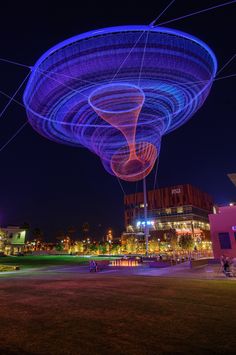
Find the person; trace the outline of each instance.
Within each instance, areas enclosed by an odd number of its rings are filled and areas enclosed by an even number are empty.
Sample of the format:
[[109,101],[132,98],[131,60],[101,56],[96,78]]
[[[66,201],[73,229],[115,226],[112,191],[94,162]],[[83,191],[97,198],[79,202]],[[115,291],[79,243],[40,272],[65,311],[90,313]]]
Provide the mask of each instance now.
[[220,258],[221,269],[224,273],[224,266],[226,258],[225,255],[222,255]]
[[91,273],[93,268],[92,264],[92,260],[90,260],[89,263],[89,270]]
[[97,272],[97,264],[95,260],[91,260],[89,263],[89,271],[92,272],[92,271]]
[[223,265],[225,275],[229,277],[232,276],[232,271],[231,273],[230,267],[232,263],[231,259],[228,257],[226,257],[224,261],[224,267]]

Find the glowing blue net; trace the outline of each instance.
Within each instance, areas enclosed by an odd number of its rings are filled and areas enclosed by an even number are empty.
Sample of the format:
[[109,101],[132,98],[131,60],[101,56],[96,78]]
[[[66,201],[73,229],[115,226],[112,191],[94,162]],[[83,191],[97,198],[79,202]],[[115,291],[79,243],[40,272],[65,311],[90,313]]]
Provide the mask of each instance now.
[[33,68],[31,76],[24,94],[24,100],[29,120],[34,129],[47,138],[61,143],[86,147],[98,155],[107,171],[125,180],[132,181],[141,179],[150,172],[160,151],[161,136],[185,123],[201,106],[209,93],[217,68],[215,56],[206,44],[187,34],[175,30],[148,26],[127,26],[104,29],[83,34],[72,38],[57,45],[43,55]]

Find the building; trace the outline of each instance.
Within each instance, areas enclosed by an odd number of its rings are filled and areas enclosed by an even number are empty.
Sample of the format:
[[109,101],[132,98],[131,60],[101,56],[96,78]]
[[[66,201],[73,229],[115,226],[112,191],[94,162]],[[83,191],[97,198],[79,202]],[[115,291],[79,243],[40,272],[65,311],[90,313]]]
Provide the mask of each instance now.
[[211,231],[211,235],[214,258],[219,259],[223,255],[230,257],[236,257],[236,205],[228,205],[230,206],[218,207],[214,214],[210,214],[209,216]]
[[[147,222],[150,234],[156,235],[161,238],[166,234],[175,231],[176,235],[191,234],[195,238],[199,237],[202,239],[210,240],[210,228],[208,216],[213,210],[213,200],[210,195],[189,184],[186,184],[152,190],[147,192],[147,204],[148,214]],[[125,222],[126,230],[131,232],[132,229],[135,232],[143,230],[144,224],[144,202],[143,193],[137,193],[135,194],[126,195],[124,199],[125,209]]]
[[7,255],[16,254],[24,251],[26,235],[26,231],[17,226],[7,226],[9,227],[1,228],[0,243],[0,252],[7,254]]

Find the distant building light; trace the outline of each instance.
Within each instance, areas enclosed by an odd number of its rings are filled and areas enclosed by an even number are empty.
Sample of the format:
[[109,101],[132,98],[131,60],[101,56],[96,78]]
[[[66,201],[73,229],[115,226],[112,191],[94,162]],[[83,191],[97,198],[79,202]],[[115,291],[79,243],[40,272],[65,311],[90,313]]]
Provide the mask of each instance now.
[[[140,208],[144,208],[144,204],[143,203],[139,205]],[[145,205],[148,207],[148,204]]]
[[236,231],[236,226],[232,226],[232,230],[235,231]]
[[232,202],[228,204],[230,205],[228,206],[234,206],[234,203]]

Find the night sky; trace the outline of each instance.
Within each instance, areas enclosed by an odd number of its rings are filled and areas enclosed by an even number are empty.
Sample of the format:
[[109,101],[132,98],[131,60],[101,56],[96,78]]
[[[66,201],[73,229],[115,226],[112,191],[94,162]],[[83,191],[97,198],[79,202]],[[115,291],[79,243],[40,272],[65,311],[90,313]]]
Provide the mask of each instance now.
[[[116,236],[123,230],[123,193],[116,178],[108,174],[102,166],[98,157],[86,150],[61,145],[47,140],[36,133],[28,124],[18,136],[0,152],[0,224],[5,226],[9,224],[20,225],[24,222],[28,222],[32,228],[38,227],[43,231],[47,240],[52,240],[59,229],[65,231],[72,226],[76,228],[79,236],[83,222],[89,222],[92,236],[100,237],[107,228],[112,228]],[[236,172],[236,119],[235,115],[236,103],[236,77],[216,81],[205,104],[188,123],[163,138],[156,186],[161,187],[186,183],[190,183],[211,194],[216,202],[220,204],[236,201],[236,189],[227,177],[227,173]],[[63,7],[59,1],[45,4],[41,2],[20,2],[16,5],[8,1],[1,5],[1,19],[0,23],[1,43],[0,57],[31,65],[50,47],[70,37],[86,31],[104,27],[133,24],[150,24],[167,5],[169,1],[105,1],[79,1],[73,2],[66,0]],[[235,52],[235,25],[236,3],[212,11],[168,24],[167,26],[187,32],[206,42],[213,50],[218,60],[219,70]],[[26,120],[24,107],[13,103],[0,119],[0,148],[5,144]],[[225,2],[216,0],[192,1],[176,0],[160,20],[162,22],[205,8]],[[11,96],[29,71],[17,66],[0,62],[1,81],[0,89]],[[236,73],[236,58],[225,70],[220,73],[219,77]],[[135,192],[136,184],[122,182],[125,192]],[[154,179],[154,171],[147,178],[148,187],[153,189]],[[9,101],[0,94],[0,111]],[[23,89],[16,97],[22,103]],[[139,182],[138,191],[142,188]]]

